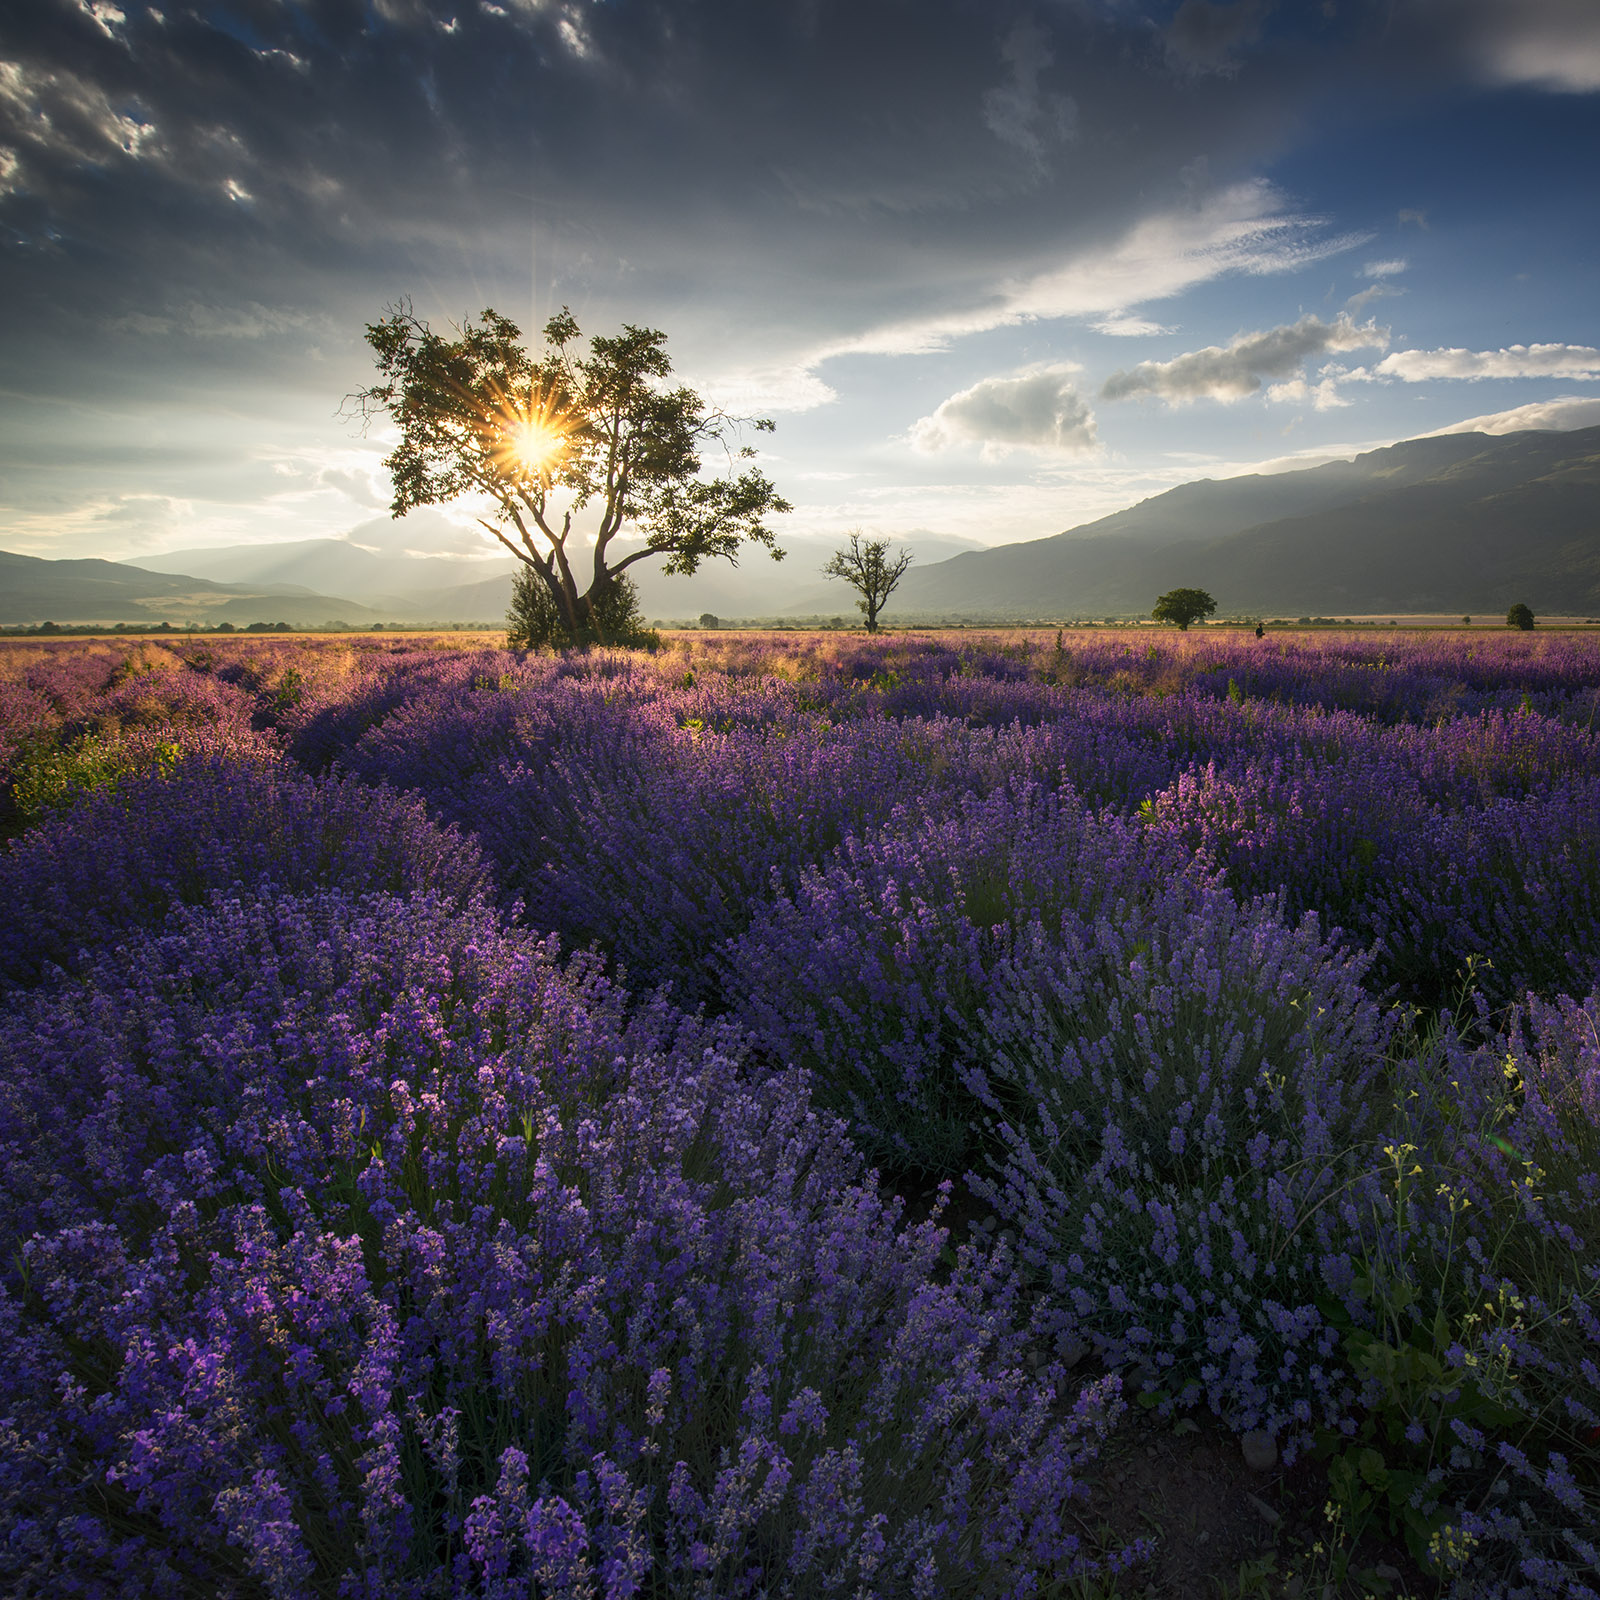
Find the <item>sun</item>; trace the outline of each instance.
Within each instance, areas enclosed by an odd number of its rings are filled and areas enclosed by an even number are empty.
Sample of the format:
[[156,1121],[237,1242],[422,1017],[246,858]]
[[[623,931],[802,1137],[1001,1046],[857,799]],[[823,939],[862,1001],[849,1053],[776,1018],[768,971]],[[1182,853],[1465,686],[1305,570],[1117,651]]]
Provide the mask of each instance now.
[[565,439],[559,430],[541,420],[522,420],[515,424],[507,435],[506,452],[518,465],[531,472],[543,471],[560,452]]
[[496,418],[494,453],[502,467],[519,475],[538,476],[548,473],[568,445],[567,430],[556,416],[540,411],[524,411],[519,407],[508,409]]

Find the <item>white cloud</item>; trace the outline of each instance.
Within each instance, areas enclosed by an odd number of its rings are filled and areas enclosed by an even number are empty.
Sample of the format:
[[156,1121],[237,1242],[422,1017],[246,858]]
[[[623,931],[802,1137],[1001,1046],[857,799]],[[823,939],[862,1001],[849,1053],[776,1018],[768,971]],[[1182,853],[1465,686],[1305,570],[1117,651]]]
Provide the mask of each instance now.
[[[1244,398],[1261,390],[1263,378],[1298,379],[1298,370],[1308,358],[1334,351],[1387,346],[1388,332],[1369,323],[1357,325],[1344,315],[1327,324],[1310,314],[1293,323],[1262,332],[1239,335],[1227,347],[1213,346],[1184,354],[1166,362],[1146,362],[1108,377],[1101,391],[1102,399],[1117,400],[1150,393],[1175,404],[1205,398],[1227,401]],[[1269,398],[1302,399],[1313,393],[1302,383],[1285,383],[1269,391]],[[1330,389],[1319,403],[1322,408],[1339,403]]]
[[805,365],[737,370],[697,381],[694,385],[714,404],[735,415],[758,415],[805,412],[837,400],[837,392]]
[[1407,270],[1408,262],[1404,257],[1367,262],[1362,269],[1362,276],[1371,279],[1379,279],[1400,274]]
[[1269,386],[1266,398],[1281,403],[1311,404],[1316,410],[1321,411],[1345,407],[1351,403],[1338,393],[1336,375],[1325,375],[1313,386],[1300,377]]
[[126,18],[124,13],[114,5],[107,3],[103,0],[77,0],[79,10],[93,21],[107,38],[113,39],[117,37],[115,30],[125,24]]
[[12,137],[17,141],[12,153],[27,158],[28,154],[100,164],[115,159],[114,151],[142,160],[164,157],[167,153],[153,124],[147,119],[136,97],[118,94],[115,98],[87,77],[68,71],[54,72],[0,60],[0,103],[12,107]]
[[979,443],[985,459],[994,460],[1015,448],[1081,454],[1094,450],[1097,443],[1095,417],[1071,380],[1078,367],[1069,363],[1028,368],[1014,375],[988,378],[944,400],[931,415],[918,419],[909,432],[912,447],[924,454],[935,454],[965,443]]
[[1566,396],[1516,407],[1506,411],[1478,416],[1434,431],[1435,435],[1475,432],[1495,435],[1526,430],[1565,431],[1600,426],[1600,397]]
[[1120,310],[1090,324],[1094,331],[1110,336],[1129,337],[1167,335],[1177,331],[1175,326],[1162,325],[1150,319]]
[[1147,302],[1170,299],[1198,285],[1231,274],[1266,275],[1292,271],[1370,241],[1369,234],[1314,239],[1321,219],[1286,212],[1278,192],[1264,180],[1253,180],[1219,191],[1198,203],[1146,218],[1113,242],[1083,250],[1047,272],[1000,284],[988,300],[965,310],[890,323],[816,351],[807,366],[841,354],[915,354],[943,349],[956,338],[1037,320],[1115,316]]
[[1560,344],[1538,344],[1530,346],[1514,345],[1495,351],[1478,352],[1457,348],[1393,352],[1377,364],[1374,374],[1413,383],[1437,379],[1531,378],[1546,377],[1587,380],[1600,379],[1600,348]]

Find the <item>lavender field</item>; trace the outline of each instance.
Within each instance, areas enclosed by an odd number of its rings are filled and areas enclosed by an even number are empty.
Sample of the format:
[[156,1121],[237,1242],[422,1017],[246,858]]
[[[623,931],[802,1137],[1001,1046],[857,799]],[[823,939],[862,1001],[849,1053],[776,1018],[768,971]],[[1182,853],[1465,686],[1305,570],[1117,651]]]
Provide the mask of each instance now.
[[1345,1520],[1405,1557],[1413,1594],[1595,1597],[1600,1531],[1600,639],[1588,635],[1092,633],[701,636],[647,652],[522,655],[440,639],[21,641],[0,646],[0,1430],[0,1588],[15,1595],[348,1597],[995,1596],[1136,1594],[1146,1547],[1092,1540],[1079,1513],[1098,1450],[1131,1413],[1267,1435]]

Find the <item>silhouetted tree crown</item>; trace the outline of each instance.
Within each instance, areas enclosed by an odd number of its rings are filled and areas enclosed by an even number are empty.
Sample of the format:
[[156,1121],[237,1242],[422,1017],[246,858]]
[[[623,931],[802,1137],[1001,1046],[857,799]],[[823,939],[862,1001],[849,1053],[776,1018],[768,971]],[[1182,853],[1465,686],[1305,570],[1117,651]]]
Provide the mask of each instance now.
[[[480,522],[542,582],[568,639],[607,638],[606,617],[623,602],[624,570],[641,560],[662,556],[666,572],[690,574],[709,556],[736,560],[741,543],[758,542],[782,559],[766,518],[792,509],[760,470],[734,467],[756,453],[731,442],[742,426],[771,432],[770,419],[729,417],[686,387],[672,387],[664,333],[627,324],[617,336],[594,336],[581,353],[578,325],[566,308],[544,326],[545,353],[530,355],[517,325],[490,308],[446,335],[434,332],[402,301],[365,330],[383,381],[348,398],[363,421],[382,415],[399,426],[401,439],[385,461],[394,487],[393,516],[476,493],[489,496],[495,510]],[[643,536],[644,546],[616,560],[611,546],[624,527]],[[589,550],[572,545],[574,519],[593,513]],[[702,455],[720,444],[727,461],[722,476],[706,475]]]
[[1525,603],[1519,602],[1510,606],[1506,618],[1507,626],[1526,631],[1535,628],[1535,615]]

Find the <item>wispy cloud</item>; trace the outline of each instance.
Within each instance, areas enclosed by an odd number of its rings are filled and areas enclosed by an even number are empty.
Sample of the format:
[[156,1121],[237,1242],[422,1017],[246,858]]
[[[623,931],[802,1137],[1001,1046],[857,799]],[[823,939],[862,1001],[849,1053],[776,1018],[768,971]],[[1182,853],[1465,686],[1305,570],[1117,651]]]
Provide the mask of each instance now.
[[1491,351],[1473,351],[1461,348],[1397,351],[1387,356],[1372,369],[1377,376],[1397,378],[1408,383],[1438,379],[1535,378],[1600,379],[1600,350],[1586,345],[1552,344],[1514,345]]
[[1071,141],[1077,134],[1078,108],[1072,97],[1040,89],[1040,74],[1055,62],[1046,33],[1033,21],[1025,20],[1014,27],[1003,42],[1001,53],[1010,70],[1008,80],[985,93],[981,101],[984,123],[995,136],[1025,154],[1036,169],[1043,171],[1050,150]]
[[1124,316],[1134,307],[1175,297],[1201,284],[1230,275],[1268,275],[1293,271],[1368,242],[1370,234],[1321,237],[1322,219],[1289,211],[1277,190],[1263,179],[1229,186],[1192,205],[1165,211],[1140,221],[1112,242],[1074,252],[1061,265],[1023,280],[1002,284],[986,301],[961,310],[885,324],[818,352],[817,361],[838,354],[910,354],[942,349],[959,337],[1036,320]]
[[1477,416],[1436,430],[1429,436],[1471,432],[1499,434],[1529,430],[1564,431],[1600,426],[1600,397],[1563,396],[1551,400],[1532,403],[1499,412]]
[[1093,330],[1104,335],[1119,337],[1139,337],[1171,334],[1177,330],[1175,326],[1163,325],[1148,318],[1123,311],[1117,311],[1090,324]]
[[[1295,322],[1257,333],[1242,334],[1226,346],[1212,346],[1184,354],[1165,362],[1146,362],[1108,377],[1101,391],[1102,398],[1113,401],[1151,394],[1175,404],[1206,398],[1231,402],[1259,392],[1264,379],[1296,379],[1300,368],[1310,358],[1332,352],[1387,345],[1389,332],[1370,323],[1358,325],[1343,315],[1329,324],[1310,314]],[[1303,381],[1278,386],[1270,394],[1275,399],[1304,399],[1309,393]],[[1338,404],[1330,389],[1322,404]]]

